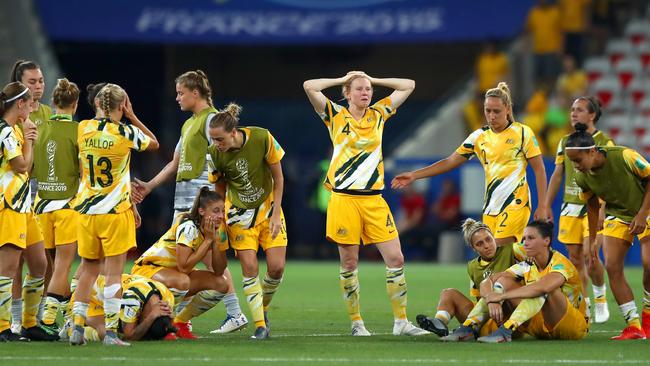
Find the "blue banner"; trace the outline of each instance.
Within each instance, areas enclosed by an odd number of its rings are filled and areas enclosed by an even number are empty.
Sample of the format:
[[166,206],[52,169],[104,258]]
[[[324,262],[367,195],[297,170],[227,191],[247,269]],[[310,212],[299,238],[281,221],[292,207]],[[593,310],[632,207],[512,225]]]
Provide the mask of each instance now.
[[337,44],[481,40],[487,38],[509,38],[521,31],[528,11],[535,0],[492,0],[488,1],[466,0],[217,0],[119,0],[102,1],[81,0],[35,0],[46,32],[52,40],[116,42],[161,43],[267,44]]

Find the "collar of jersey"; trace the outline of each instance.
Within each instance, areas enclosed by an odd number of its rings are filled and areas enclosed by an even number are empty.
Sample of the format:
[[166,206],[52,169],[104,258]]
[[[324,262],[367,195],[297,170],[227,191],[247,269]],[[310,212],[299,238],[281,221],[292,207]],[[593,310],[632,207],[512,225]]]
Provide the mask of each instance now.
[[50,120],[61,121],[72,121],[72,115],[68,114],[55,114],[50,117]]

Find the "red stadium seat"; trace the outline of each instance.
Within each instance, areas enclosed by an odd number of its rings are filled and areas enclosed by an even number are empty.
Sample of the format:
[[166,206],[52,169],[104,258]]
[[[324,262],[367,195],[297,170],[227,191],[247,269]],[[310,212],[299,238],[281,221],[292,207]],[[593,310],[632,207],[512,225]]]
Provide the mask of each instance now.
[[641,75],[643,68],[641,62],[638,57],[635,56],[631,57],[627,57],[622,59],[617,63],[615,67],[615,71],[623,88],[627,88],[627,87],[633,80]]
[[627,89],[629,97],[634,105],[634,106],[638,107],[643,100],[650,95],[650,80],[643,78],[635,78],[630,84]]
[[610,75],[604,76],[597,80],[593,85],[592,89],[594,93],[602,102],[604,107],[607,107],[612,100],[620,95],[621,91],[621,85],[617,76]]
[[607,57],[594,57],[588,59],[585,63],[583,68],[587,74],[588,79],[590,83],[594,83],[596,81],[601,77],[608,74],[612,71],[611,63]]
[[606,53],[609,58],[612,65],[616,65],[620,60],[629,56],[632,56],[636,54],[634,46],[630,40],[624,39],[613,39],[608,42],[606,48]]
[[632,42],[633,44],[638,45],[643,42],[650,39],[650,22],[644,19],[637,19],[629,22],[625,28],[624,34],[626,38]]
[[632,130],[633,134],[639,139],[643,138],[647,133],[650,126],[650,117],[646,116],[638,115],[631,120]]
[[646,41],[638,45],[637,50],[638,55],[641,62],[643,66],[647,69],[650,65],[650,41]]

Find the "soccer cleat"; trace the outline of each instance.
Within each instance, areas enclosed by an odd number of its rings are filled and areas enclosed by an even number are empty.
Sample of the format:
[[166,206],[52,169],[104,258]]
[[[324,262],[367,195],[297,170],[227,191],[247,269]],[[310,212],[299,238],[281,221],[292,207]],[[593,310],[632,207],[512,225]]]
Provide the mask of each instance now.
[[254,333],[251,337],[251,339],[257,340],[261,340],[266,339],[269,337],[269,330],[265,327],[257,327]]
[[642,315],[642,328],[647,337],[650,332],[650,313],[643,312]]
[[84,328],[83,326],[75,325],[72,330],[69,340],[70,345],[85,345],[86,343],[84,336]]
[[479,342],[486,343],[503,343],[512,342],[512,337],[513,331],[504,327],[502,324],[497,330],[486,336],[480,337],[476,340]]
[[174,341],[178,340],[178,338],[174,332],[171,332],[169,333],[163,337],[163,340],[168,341]]
[[268,311],[264,311],[264,318],[266,326],[266,327],[269,331],[270,333],[270,323],[268,319]]
[[172,324],[174,325],[173,326],[177,328],[176,336],[179,338],[183,339],[187,339],[194,340],[198,338],[191,331],[189,323],[177,322]]
[[351,332],[352,336],[371,336],[371,333],[366,329],[364,324],[363,321],[355,321],[352,323]]
[[418,336],[427,335],[431,333],[415,326],[410,322],[406,320],[398,320],[394,322],[393,335],[398,336]]
[[12,332],[16,334],[20,334],[22,329],[22,324],[20,323],[12,323],[10,328]]
[[105,336],[103,340],[103,344],[106,346],[130,346],[131,344],[127,342],[121,340],[117,335],[117,334],[111,331],[107,331]]
[[629,327],[624,328],[620,335],[609,338],[612,340],[627,340],[642,339],[646,339],[646,335],[643,330],[632,326],[627,326]]
[[468,326],[461,325],[460,327],[456,328],[453,332],[446,336],[440,338],[441,341],[448,342],[456,342],[471,341],[477,339],[477,333],[472,327]]
[[0,342],[30,342],[30,340],[29,339],[22,336],[11,331],[11,329],[6,329],[5,331],[1,332],[0,333]]
[[423,329],[433,333],[441,337],[448,336],[449,332],[447,325],[441,320],[435,317],[431,318],[423,314],[419,314],[416,318],[417,323],[419,327]]
[[58,333],[60,342],[61,341],[69,341],[72,325],[71,327],[71,322],[67,319],[63,326]]
[[58,336],[57,332],[51,333],[42,328],[38,326],[34,326],[29,328],[23,328],[20,335],[33,341],[55,341],[59,340],[59,336]]
[[240,330],[246,327],[248,323],[246,316],[242,313],[238,314],[240,315],[234,317],[229,315],[228,315],[219,328],[214,330],[209,333],[213,334],[224,334]]
[[596,300],[594,307],[594,316],[593,321],[596,323],[602,323],[606,322],[609,318],[610,315],[607,302],[597,302]]
[[49,334],[56,334],[58,337],[58,335],[60,332],[60,330],[56,323],[51,323],[53,324],[48,325],[44,323],[41,323],[40,328],[41,328]]

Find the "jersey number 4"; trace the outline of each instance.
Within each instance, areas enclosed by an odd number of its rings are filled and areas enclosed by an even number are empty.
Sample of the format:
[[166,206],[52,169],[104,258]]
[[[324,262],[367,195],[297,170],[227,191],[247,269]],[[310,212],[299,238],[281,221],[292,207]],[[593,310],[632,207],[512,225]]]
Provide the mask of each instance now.
[[111,161],[106,157],[102,157],[97,160],[97,167],[99,170],[99,174],[103,175],[105,178],[100,177],[96,177],[95,171],[94,156],[89,154],[87,157],[89,165],[89,175],[91,187],[95,187],[96,183],[103,188],[111,186],[113,182],[113,177],[111,173],[112,165]]
[[342,133],[344,133],[348,135],[350,134],[350,127],[349,123],[347,123],[342,130]]

